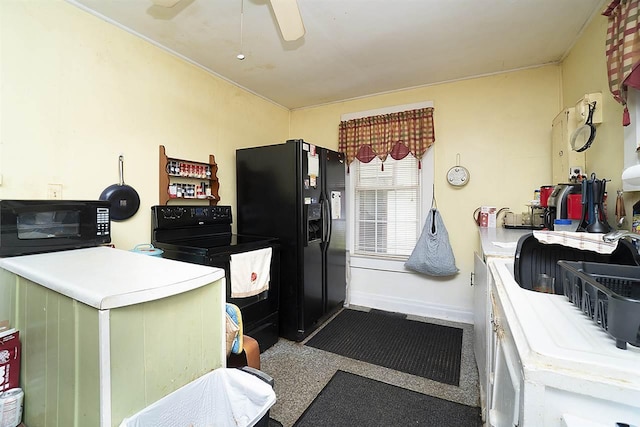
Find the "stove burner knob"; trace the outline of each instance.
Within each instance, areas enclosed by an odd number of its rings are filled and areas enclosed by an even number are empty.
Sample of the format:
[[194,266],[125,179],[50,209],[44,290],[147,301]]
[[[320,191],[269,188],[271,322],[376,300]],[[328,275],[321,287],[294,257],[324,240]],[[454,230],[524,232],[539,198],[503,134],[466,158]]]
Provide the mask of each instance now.
[[175,218],[181,218],[185,211],[184,208],[175,208],[174,213]]
[[170,219],[172,215],[172,209],[168,208],[162,208],[161,211],[165,219]]

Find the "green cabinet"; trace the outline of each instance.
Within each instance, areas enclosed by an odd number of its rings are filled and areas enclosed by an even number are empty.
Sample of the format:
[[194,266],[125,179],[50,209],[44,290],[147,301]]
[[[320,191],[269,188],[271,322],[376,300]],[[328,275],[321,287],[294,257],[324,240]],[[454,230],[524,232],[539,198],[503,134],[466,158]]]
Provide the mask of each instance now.
[[[118,426],[122,420],[209,371],[225,365],[224,316],[224,271],[210,275],[211,282],[171,295],[107,309],[98,309],[5,269],[0,272],[0,317],[9,318],[14,326],[19,329],[22,345],[21,386],[25,392],[24,423],[31,427],[65,427]],[[147,255],[132,254],[145,262]]]

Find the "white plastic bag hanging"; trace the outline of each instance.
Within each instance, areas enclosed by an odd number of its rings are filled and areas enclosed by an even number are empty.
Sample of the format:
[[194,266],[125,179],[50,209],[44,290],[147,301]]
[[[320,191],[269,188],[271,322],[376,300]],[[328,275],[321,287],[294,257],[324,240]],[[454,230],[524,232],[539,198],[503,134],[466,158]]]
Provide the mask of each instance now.
[[435,276],[448,276],[456,274],[459,271],[455,264],[455,258],[449,240],[448,233],[445,227],[439,211],[434,206],[431,210],[425,223],[423,230],[411,255],[405,264],[405,267],[411,270],[428,275]]

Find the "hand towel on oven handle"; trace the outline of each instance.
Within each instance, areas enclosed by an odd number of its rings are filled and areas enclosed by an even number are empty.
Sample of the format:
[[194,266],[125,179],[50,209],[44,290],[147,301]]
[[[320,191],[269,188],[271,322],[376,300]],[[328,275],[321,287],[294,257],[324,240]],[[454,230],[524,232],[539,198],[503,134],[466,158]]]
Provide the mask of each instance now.
[[272,247],[262,249],[234,254],[231,255],[230,265],[231,287],[231,298],[242,298],[256,295],[268,290],[270,279],[270,269],[272,254]]

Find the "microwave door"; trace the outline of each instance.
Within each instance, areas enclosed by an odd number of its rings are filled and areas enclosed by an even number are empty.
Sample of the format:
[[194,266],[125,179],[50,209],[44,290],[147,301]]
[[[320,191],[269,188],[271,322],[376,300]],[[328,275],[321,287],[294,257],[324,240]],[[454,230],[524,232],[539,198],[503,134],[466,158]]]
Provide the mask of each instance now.
[[80,214],[78,210],[52,210],[43,212],[27,212],[16,215],[18,239],[44,239],[67,238],[76,238],[80,237]]
[[105,201],[70,201],[48,200],[0,200],[0,256],[13,256],[97,246],[110,243],[110,228],[109,211],[110,203]]

